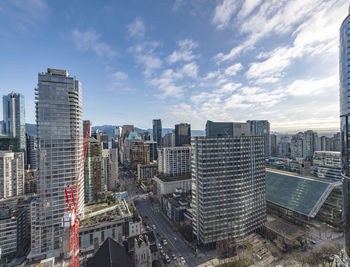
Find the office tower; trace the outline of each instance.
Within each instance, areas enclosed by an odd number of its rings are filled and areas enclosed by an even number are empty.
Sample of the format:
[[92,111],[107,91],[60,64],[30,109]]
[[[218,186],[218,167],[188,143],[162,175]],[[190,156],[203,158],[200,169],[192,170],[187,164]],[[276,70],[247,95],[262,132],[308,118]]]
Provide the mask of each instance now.
[[109,147],[109,137],[107,133],[103,132],[100,131],[100,130],[96,130],[92,132],[91,135],[93,137],[99,142],[102,144],[103,148],[104,149],[108,149]]
[[[339,63],[340,85],[340,102],[341,138],[342,167],[343,189],[343,194],[344,206],[343,204],[344,223],[345,250],[349,259],[350,255],[350,179],[350,153],[349,155],[350,147],[350,103],[348,100],[350,96],[350,85],[348,82],[350,78],[350,73],[348,70],[350,63],[350,50],[349,46],[350,38],[349,34],[350,30],[350,15],[348,15],[344,20],[340,28],[340,46],[339,44],[340,52]],[[349,14],[350,14],[350,7],[349,9]]]
[[7,198],[15,196],[24,194],[24,153],[20,152],[0,151],[0,199]]
[[3,110],[4,130],[4,134],[19,138],[18,139],[20,151],[25,152],[26,148],[26,141],[25,132],[26,134],[25,125],[25,109],[24,96],[13,92],[8,95],[3,96]]
[[36,100],[36,120],[38,147],[38,183],[37,181],[38,199],[32,205],[31,254],[27,257],[32,258],[40,256],[46,257],[59,256],[62,251],[62,244],[63,230],[61,223],[64,211],[65,188],[69,183],[75,190],[79,184],[79,194],[75,191],[75,200],[77,203],[77,214],[80,218],[84,218],[84,167],[81,163],[83,151],[83,131],[82,108],[82,88],[81,84],[75,77],[71,77],[66,70],[52,69],[48,68],[46,73],[38,73],[38,86],[35,90]]
[[111,148],[113,149],[103,150],[104,166],[104,172],[105,182],[107,186],[107,190],[109,191],[113,191],[117,190],[118,172],[118,150],[115,148]]
[[205,130],[207,138],[208,137],[231,137],[245,135],[250,135],[251,133],[250,128],[250,124],[246,123],[238,122],[214,122],[207,120]]
[[161,120],[159,119],[154,119],[153,122],[153,139],[156,143],[157,142],[158,147],[162,146],[161,145],[162,135],[162,127]]
[[277,155],[278,150],[277,147],[277,135],[273,134],[271,134],[270,137],[270,152],[272,157],[276,157]]
[[124,142],[125,138],[129,136],[130,132],[134,131],[134,126],[132,125],[123,125],[122,128],[120,137],[121,141],[120,144],[121,146]]
[[168,133],[164,135],[162,139],[162,147],[171,147],[175,146],[174,135],[174,133]]
[[158,149],[158,172],[166,176],[185,176],[190,175],[191,169],[190,148],[188,145],[183,147],[166,147]]
[[266,120],[249,120],[246,122],[250,124],[250,129],[251,135],[265,136],[264,137],[264,150],[265,158],[269,158],[271,153],[270,150],[270,123]]
[[26,151],[27,155],[27,167],[30,169],[37,169],[37,141],[35,136],[28,134],[26,134],[26,143],[27,147]]
[[305,156],[305,146],[304,133],[300,132],[292,136],[290,145],[291,153],[291,158],[293,159],[300,158],[304,158]]
[[205,245],[213,243],[220,240],[236,240],[251,233],[263,225],[266,220],[265,173],[264,140],[264,136],[237,136],[233,137],[192,137],[191,143],[192,179],[192,221],[193,231],[196,236],[199,243]]
[[190,124],[184,123],[179,124],[175,125],[175,146],[179,147],[182,146],[186,145],[190,145],[191,137],[191,128]]
[[142,140],[147,141],[151,141],[152,140],[152,136],[149,132],[145,131],[147,132],[144,132],[140,135],[142,135]]
[[104,173],[104,159],[102,153],[103,148],[102,143],[98,142],[95,138],[91,137],[90,136],[85,163],[85,172],[84,170],[85,178],[85,203],[93,203],[102,201],[105,197],[106,193],[106,189]]
[[315,151],[314,155],[313,160],[312,174],[316,177],[329,179],[334,180],[340,180],[341,178],[341,156],[340,152],[328,151]]
[[146,141],[145,143],[149,145],[150,157],[150,162],[152,162],[158,159],[157,147],[157,143],[154,141]]

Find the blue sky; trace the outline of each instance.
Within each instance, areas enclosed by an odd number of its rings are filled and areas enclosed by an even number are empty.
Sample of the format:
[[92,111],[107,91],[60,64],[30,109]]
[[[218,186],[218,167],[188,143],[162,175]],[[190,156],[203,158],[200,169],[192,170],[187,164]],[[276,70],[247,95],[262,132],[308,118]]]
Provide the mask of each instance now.
[[47,67],[67,69],[70,74],[76,76],[83,84],[84,118],[92,120],[93,125],[112,124],[116,125],[131,124],[144,128],[150,128],[154,118],[162,118],[163,127],[173,127],[174,123],[185,122],[191,123],[193,129],[203,129],[207,119],[219,121],[244,121],[250,119],[266,119],[270,121],[272,130],[286,131],[298,129],[339,129],[338,42],[340,24],[347,15],[349,2],[344,0],[295,0],[291,1],[233,0],[208,1],[196,0],[169,0],[87,1],[1,0],[0,5],[0,89],[1,95],[14,91],[24,94],[26,102],[26,122],[35,123],[34,94],[38,72],[45,72]]

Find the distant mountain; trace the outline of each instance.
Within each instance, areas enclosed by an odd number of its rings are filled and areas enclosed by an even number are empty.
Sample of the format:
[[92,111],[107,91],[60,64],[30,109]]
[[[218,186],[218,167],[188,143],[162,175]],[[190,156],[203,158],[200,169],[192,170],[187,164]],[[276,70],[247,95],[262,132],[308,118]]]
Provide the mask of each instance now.
[[[113,135],[113,129],[118,126],[110,125],[103,125],[101,126],[94,126],[93,125],[92,130],[99,130],[106,133],[111,136]],[[36,135],[36,126],[37,125],[33,124],[26,123],[26,132],[31,135]],[[205,135],[205,132],[202,130],[192,130],[191,133],[192,136],[201,136]],[[136,127],[135,126],[135,131],[139,132],[138,133],[148,132],[152,134],[153,134],[153,130],[151,129],[143,129]],[[168,133],[171,133],[173,129],[171,128],[163,128],[162,130],[162,134],[163,136]]]

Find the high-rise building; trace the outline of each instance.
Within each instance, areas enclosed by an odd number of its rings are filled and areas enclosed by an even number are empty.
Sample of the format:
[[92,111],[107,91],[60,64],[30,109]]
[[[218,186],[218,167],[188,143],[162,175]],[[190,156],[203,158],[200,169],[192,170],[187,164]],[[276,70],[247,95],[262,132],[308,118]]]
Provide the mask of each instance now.
[[142,142],[138,142],[133,144],[130,150],[131,162],[131,168],[136,171],[137,171],[137,168],[138,164],[149,164],[150,162],[150,146],[147,144]]
[[291,152],[290,140],[289,136],[280,136],[278,143],[278,157],[284,158],[288,158],[290,156]]
[[102,143],[98,142],[95,138],[91,137],[90,136],[85,163],[85,172],[84,170],[85,178],[85,203],[93,203],[103,201],[106,195],[106,189],[104,173],[104,159],[102,153],[103,148],[102,147]]
[[154,119],[153,122],[153,139],[156,143],[157,142],[158,147],[161,147],[162,135],[162,124],[160,119]]
[[20,151],[25,152],[26,148],[26,139],[25,132],[26,134],[25,125],[25,109],[24,96],[13,92],[9,94],[4,96],[3,97],[3,110],[4,130],[4,134],[19,138],[18,139]]
[[341,141],[340,134],[339,132],[335,134],[334,134],[331,141],[331,151],[336,151],[341,152]]
[[331,151],[331,138],[325,136],[321,136],[320,139],[320,150],[323,151]]
[[27,167],[30,169],[37,169],[37,144],[36,137],[32,135],[28,134],[26,134],[26,142],[27,150],[26,148],[27,158]]
[[292,159],[303,158],[305,157],[305,146],[304,133],[300,132],[292,136],[290,145],[291,153],[291,157]]
[[104,164],[104,169],[105,183],[107,186],[107,190],[110,191],[114,191],[117,189],[118,173],[118,152],[117,148],[114,148],[110,149],[105,149],[103,150]]
[[220,240],[236,240],[245,236],[251,233],[263,225],[266,220],[266,206],[264,140],[264,136],[237,136],[235,137],[192,137],[191,143],[192,179],[192,221],[193,231],[197,238],[198,242],[205,245],[213,243]]
[[24,153],[22,152],[0,151],[0,199],[7,198],[15,196],[24,194]]
[[207,137],[231,137],[245,135],[250,135],[251,133],[250,128],[250,124],[241,122],[213,122],[208,120],[206,123],[205,131]]
[[171,147],[175,146],[175,140],[174,136],[175,137],[174,133],[168,133],[164,135],[162,139],[162,147]]
[[314,152],[318,150],[319,146],[318,142],[318,138],[317,133],[311,130],[308,130],[304,132],[304,139],[305,143],[304,150],[305,151],[304,158],[308,160],[312,160],[314,153]]
[[158,170],[159,174],[166,176],[185,176],[190,175],[191,171],[191,167],[190,148],[188,145],[183,147],[166,147],[158,149]]
[[48,68],[46,73],[38,73],[38,86],[35,90],[36,100],[36,120],[38,147],[38,180],[37,185],[38,199],[32,203],[31,209],[32,213],[31,222],[31,252],[28,258],[60,256],[62,252],[62,239],[64,230],[61,226],[61,222],[64,212],[65,189],[68,184],[75,189],[79,186],[79,191],[75,193],[75,200],[77,204],[77,214],[80,219],[84,217],[84,168],[81,164],[83,149],[82,91],[81,83],[74,77],[69,76],[68,72],[64,70],[52,69]]
[[191,139],[191,128],[190,124],[185,123],[181,123],[176,125],[175,126],[175,146],[179,147],[182,146],[186,145],[190,145]]
[[150,157],[150,162],[152,162],[158,159],[157,147],[157,143],[154,141],[146,141],[145,143],[149,145]]
[[247,122],[248,124],[249,122],[251,135],[265,136],[264,137],[264,150],[265,158],[269,158],[271,153],[270,150],[270,123],[266,120],[248,120]]
[[350,103],[348,100],[350,96],[350,86],[349,82],[350,76],[350,72],[348,71],[350,63],[350,50],[349,46],[350,38],[349,34],[350,30],[350,7],[349,9],[349,15],[344,20],[340,28],[340,46],[339,44],[340,52],[339,63],[340,85],[340,102],[341,138],[342,167],[343,189],[343,197],[344,203],[343,205],[344,221],[345,250],[348,257],[350,257],[350,152]]
[[89,120],[84,120],[83,123],[83,129],[84,137],[88,128],[89,123],[90,125],[90,129],[88,133],[88,137],[91,137],[91,126],[92,128],[91,123],[91,121]]
[[272,134],[270,136],[270,152],[272,157],[276,157],[277,155],[278,150],[277,143],[277,135],[273,134]]

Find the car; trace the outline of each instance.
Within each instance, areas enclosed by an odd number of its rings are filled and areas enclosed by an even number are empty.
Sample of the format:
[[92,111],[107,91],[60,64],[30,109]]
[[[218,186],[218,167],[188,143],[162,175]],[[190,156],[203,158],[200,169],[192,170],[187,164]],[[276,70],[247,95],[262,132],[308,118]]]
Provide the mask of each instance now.
[[177,259],[176,254],[173,253],[172,256],[172,257],[175,261]]
[[153,223],[152,227],[155,231],[156,229],[156,227]]
[[177,241],[177,239],[174,235],[174,240]]
[[312,245],[313,244],[316,244],[316,241],[315,240],[311,240]]
[[164,250],[161,248],[160,247],[160,251],[163,255],[164,254]]
[[171,261],[168,255],[165,255],[166,262],[168,263],[172,262]]
[[159,242],[158,244],[158,248],[161,249],[162,247],[162,246]]
[[165,238],[163,241],[163,245],[167,245],[167,240]]
[[184,256],[180,256],[180,259],[183,264],[187,263],[186,262],[184,258],[182,257]]

